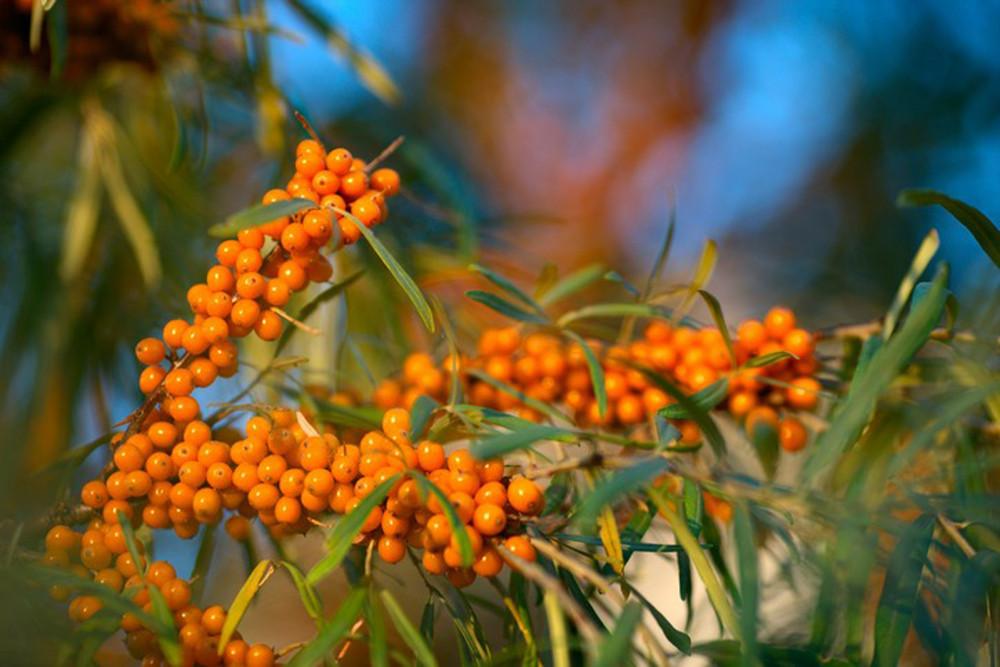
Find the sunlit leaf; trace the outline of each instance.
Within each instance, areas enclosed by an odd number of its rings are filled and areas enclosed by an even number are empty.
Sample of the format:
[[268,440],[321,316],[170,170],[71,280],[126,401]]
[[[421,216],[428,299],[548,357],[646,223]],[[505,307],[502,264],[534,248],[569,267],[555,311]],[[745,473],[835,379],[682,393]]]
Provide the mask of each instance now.
[[655,479],[669,468],[669,462],[666,458],[643,459],[629,467],[608,474],[595,485],[582,500],[572,520],[575,524],[585,530],[592,530],[601,511],[627,494],[635,492],[651,481]]
[[574,340],[581,348],[585,356],[590,374],[592,387],[598,407],[599,416],[603,418],[607,411],[607,394],[604,370],[593,351],[584,339],[573,331],[564,331],[565,335]]
[[221,656],[229,640],[232,636],[257,593],[265,577],[274,570],[274,564],[268,560],[264,560],[257,564],[240,589],[230,605],[220,635],[218,645],[218,652]]
[[614,630],[604,641],[599,648],[597,659],[593,664],[602,667],[618,667],[629,662],[632,651],[633,638],[641,620],[643,608],[639,603],[631,602],[623,607],[618,616],[617,623]]
[[536,296],[536,300],[542,307],[547,307],[578,292],[601,279],[606,269],[601,264],[593,264],[572,273],[548,287],[543,282],[540,286],[540,292]]
[[311,568],[307,575],[306,580],[308,584],[314,585],[323,579],[339,567],[372,510],[384,500],[393,486],[399,479],[401,475],[397,474],[380,484],[369,493],[354,510],[342,516],[326,540],[329,549],[324,557]]
[[758,575],[757,550],[754,541],[754,528],[749,510],[744,502],[734,503],[734,529],[741,594],[741,608],[740,619],[742,636],[745,643],[745,659],[752,664],[757,651],[756,645],[758,604]]
[[470,451],[477,459],[484,460],[492,458],[525,448],[539,441],[548,440],[560,436],[572,434],[572,431],[547,425],[530,423],[526,426],[503,434],[482,438],[471,446]]
[[[690,401],[699,410],[707,412],[719,405],[727,398],[728,390],[729,376],[724,376],[710,385],[690,396]],[[668,419],[692,419],[694,414],[689,408],[679,403],[675,403],[661,409],[659,414]]]
[[521,308],[492,293],[480,290],[470,290],[466,292],[466,296],[486,306],[499,313],[517,321],[538,324],[542,324],[547,323],[548,319],[541,315]]
[[347,595],[334,617],[318,631],[316,637],[299,650],[288,664],[289,667],[311,667],[324,662],[324,658],[330,656],[337,644],[347,636],[356,620],[359,616],[367,596],[367,591],[365,587],[354,587]]
[[230,216],[224,221],[211,226],[208,230],[209,235],[218,238],[228,238],[236,235],[239,231],[264,224],[309,208],[316,208],[317,204],[311,200],[300,198],[287,199],[269,204],[261,204],[252,206]]
[[422,635],[414,626],[396,600],[388,590],[384,590],[379,593],[383,603],[391,618],[396,629],[413,652],[418,663],[427,667],[432,667],[438,664],[434,654]]
[[449,523],[453,536],[457,543],[462,562],[466,567],[471,566],[475,555],[469,538],[464,525],[446,494],[422,474],[413,471],[409,474],[417,481],[422,497],[428,498],[433,494],[437,499]]
[[288,572],[294,583],[301,599],[303,606],[309,615],[318,625],[322,623],[324,618],[322,601],[315,589],[306,579],[305,574],[294,564],[288,561],[282,561],[281,564],[284,570]]
[[893,302],[885,318],[882,335],[887,339],[891,336],[906,304],[909,300],[914,286],[927,267],[939,248],[940,239],[936,230],[932,229],[924,239],[913,259],[910,267],[899,286]]
[[512,296],[520,300],[525,304],[529,306],[540,315],[545,315],[542,307],[533,299],[509,280],[492,270],[477,264],[470,264],[468,269],[481,274]]
[[710,312],[716,327],[722,336],[733,367],[737,367],[738,363],[735,355],[729,330],[724,317],[721,306],[717,298],[710,293],[704,290],[699,290],[698,293],[704,300]]

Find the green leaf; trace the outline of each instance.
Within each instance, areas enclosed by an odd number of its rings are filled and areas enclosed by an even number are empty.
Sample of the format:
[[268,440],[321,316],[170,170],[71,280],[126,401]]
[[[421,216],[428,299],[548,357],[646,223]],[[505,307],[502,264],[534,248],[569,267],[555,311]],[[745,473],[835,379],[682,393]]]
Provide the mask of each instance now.
[[633,637],[641,620],[643,608],[638,602],[629,602],[621,609],[614,631],[601,643],[596,660],[593,664],[599,667],[618,667],[629,662],[632,654]]
[[60,266],[60,275],[64,282],[68,283],[76,279],[82,272],[94,241],[101,206],[101,186],[98,153],[89,132],[82,132],[78,152],[77,183],[72,196],[68,202]]
[[230,216],[224,221],[211,226],[208,230],[209,235],[218,238],[230,238],[245,229],[256,227],[306,209],[317,208],[317,204],[310,200],[302,198],[293,198],[268,204],[262,204],[254,205]]
[[629,596],[637,599],[653,617],[661,631],[667,640],[679,650],[686,655],[690,655],[691,651],[691,639],[689,635],[673,626],[665,616],[638,591],[635,588],[629,587]]
[[415,401],[410,413],[411,425],[409,436],[411,441],[415,443],[420,440],[427,426],[430,419],[440,406],[438,402],[429,396],[421,394]]
[[556,437],[573,434],[573,432],[566,429],[540,424],[529,423],[530,425],[506,433],[480,439],[479,441],[471,446],[470,450],[474,457],[483,460],[492,458],[525,448],[534,443],[543,440],[550,440]]
[[669,460],[662,458],[642,460],[627,468],[606,475],[583,499],[573,517],[573,523],[584,530],[592,530],[601,511],[625,495],[636,491],[670,468]]
[[932,229],[922,242],[914,258],[908,271],[898,288],[893,302],[885,318],[882,335],[886,339],[890,338],[901,315],[904,307],[909,300],[914,286],[927,267],[939,248],[940,239],[936,230]]
[[745,649],[742,656],[742,663],[749,665],[756,664],[757,645],[756,647],[758,603],[758,578],[757,551],[754,542],[754,527],[749,509],[744,502],[736,502],[734,506],[734,529],[741,594],[741,611],[740,615],[741,631],[745,644]]
[[541,315],[545,315],[544,311],[538,303],[509,280],[493,271],[487,268],[477,264],[470,264],[468,268],[472,271],[482,274],[489,280],[509,294],[520,300]]
[[683,485],[684,502],[683,506],[684,510],[684,516],[692,532],[696,537],[700,535],[703,524],[704,514],[704,498],[701,486],[696,482],[685,477]]
[[576,310],[568,312],[561,316],[556,323],[559,328],[564,328],[574,321],[592,318],[613,318],[630,316],[649,317],[661,317],[667,315],[668,311],[658,306],[640,303],[602,303],[585,306]]
[[379,428],[380,420],[377,416],[381,411],[368,407],[359,407],[355,408],[338,405],[328,401],[312,397],[310,401],[314,406],[321,421],[356,428],[369,429]]
[[331,209],[353,221],[372,248],[410,299],[427,329],[431,332],[436,331],[432,313],[429,305],[419,288],[414,281],[374,233],[349,212],[335,207],[330,207]]
[[564,331],[565,335],[574,340],[581,348],[584,353],[588,366],[591,378],[592,387],[597,401],[599,411],[599,415],[602,419],[607,411],[607,395],[605,377],[603,368],[593,351],[584,339],[573,331]]
[[536,324],[544,324],[548,322],[547,318],[535,313],[533,313],[521,308],[492,293],[480,290],[470,290],[466,292],[466,296],[480,303],[505,316],[518,321]]
[[376,594],[374,583],[370,582],[368,588],[368,597],[364,613],[368,626],[369,664],[379,667],[388,667],[388,643],[386,637],[385,623]]
[[425,641],[433,641],[435,621],[435,594],[429,593],[421,616],[420,633]]
[[788,358],[799,359],[796,355],[786,351],[777,351],[755,357],[747,361],[743,366],[745,368],[756,368],[765,367],[776,363]]
[[820,433],[803,470],[803,477],[808,480],[821,471],[827,470],[860,435],[876,403],[929,337],[942,315],[947,294],[944,285],[948,274],[942,267],[930,287],[924,290],[920,285],[914,292],[914,301],[909,316],[897,333],[874,352],[867,363],[859,364],[851,390],[834,415],[827,430]]
[[987,255],[997,267],[1000,267],[1000,230],[980,211],[974,207],[935,191],[929,190],[904,190],[897,199],[897,206],[926,206],[937,205],[942,207],[969,230]]
[[703,299],[708,307],[716,327],[722,336],[731,360],[732,366],[735,369],[738,365],[731,338],[719,301],[714,295],[704,290],[699,290],[698,293]]
[[289,573],[298,592],[304,608],[318,626],[322,624],[324,618],[322,601],[318,595],[314,587],[306,580],[306,576],[295,564],[288,561],[282,561],[281,564],[285,570]]
[[617,271],[609,271],[604,274],[604,279],[610,282],[614,282],[618,283],[634,296],[638,298],[641,296],[640,290],[633,285],[623,276]]
[[550,405],[529,396],[515,387],[498,380],[492,377],[483,371],[478,369],[470,369],[466,372],[469,376],[474,378],[489,385],[495,389],[513,396],[526,405],[549,417],[554,420],[560,420],[564,422],[570,421],[566,416]]
[[367,596],[366,587],[354,587],[349,593],[333,618],[318,631],[317,636],[303,647],[288,664],[289,667],[310,667],[323,663],[325,658],[329,657],[338,643],[349,633],[354,623],[360,614]]
[[229,607],[220,635],[218,645],[218,654],[222,655],[229,640],[237,629],[238,625],[259,589],[266,575],[273,571],[275,565],[269,560],[264,560],[258,563],[246,580]]
[[684,300],[672,316],[672,321],[677,324],[689,310],[699,292],[709,281],[714,271],[717,261],[717,244],[709,238],[706,242],[701,255],[691,282],[688,286]]
[[325,556],[311,568],[307,575],[306,580],[310,585],[314,585],[323,579],[340,566],[370,513],[377,506],[387,497],[392,487],[400,479],[400,474],[396,474],[379,485],[368,494],[355,509],[341,518],[326,540],[329,550]]
[[569,643],[565,617],[559,602],[555,595],[546,589],[543,593],[543,603],[547,618],[551,643],[552,663],[554,667],[570,667]]
[[128,552],[132,558],[135,565],[140,574],[144,576],[147,570],[146,559],[139,553],[137,540],[130,521],[122,511],[118,510],[116,514],[119,525],[122,529]]
[[963,565],[958,580],[953,601],[948,604],[950,633],[954,640],[956,664],[965,667],[971,667],[976,664],[976,657],[981,647],[986,640],[984,636],[984,623],[991,586],[1000,570],[1000,554],[990,549],[984,549]]
[[610,506],[605,506],[597,511],[596,521],[599,531],[599,536],[606,553],[608,564],[618,576],[622,576],[625,563],[621,537],[615,515]]
[[388,590],[381,590],[380,596],[385,607],[393,621],[394,626],[413,653],[418,663],[427,667],[433,667],[438,664],[434,654],[422,635],[414,626],[396,600]]
[[[710,385],[690,396],[690,401],[699,410],[705,412],[714,408],[723,402],[727,396],[729,377],[725,376]],[[686,406],[679,403],[675,403],[664,407],[658,413],[668,419],[692,419],[694,413]]]
[[[646,368],[635,366],[657,386],[673,397],[679,406],[699,427],[715,453],[720,458],[724,455],[726,448],[725,442],[718,428],[706,411],[702,408],[690,397],[677,387],[660,375]],[[712,385],[705,389],[711,389]]]
[[601,279],[605,271],[604,267],[599,264],[593,264],[576,271],[563,278],[550,287],[541,291],[536,297],[537,302],[543,307],[547,307],[578,292]]
[[875,644],[873,666],[884,667],[898,665],[904,642],[909,629],[924,566],[933,535],[935,520],[933,516],[923,515],[906,529],[890,557],[875,620]]
[[432,494],[436,496],[448,520],[452,533],[457,542],[463,565],[467,567],[471,566],[475,555],[472,549],[470,540],[464,526],[455,509],[444,492],[423,475],[415,471],[410,471],[411,476],[419,483],[421,497],[428,497]]
[[692,534],[686,520],[675,511],[664,493],[652,485],[646,488],[650,499],[674,531],[678,543],[690,559],[705,586],[708,597],[726,630],[735,637],[739,637],[741,628],[724,590],[712,566],[698,542],[696,537]]

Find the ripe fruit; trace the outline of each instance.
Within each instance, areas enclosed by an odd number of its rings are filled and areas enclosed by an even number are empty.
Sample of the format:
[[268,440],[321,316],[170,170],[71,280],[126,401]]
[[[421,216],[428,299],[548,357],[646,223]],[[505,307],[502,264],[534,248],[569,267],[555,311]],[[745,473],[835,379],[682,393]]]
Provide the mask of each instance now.
[[535,515],[540,514],[543,509],[545,504],[544,497],[540,490],[534,482],[524,478],[512,480],[507,490],[508,501],[515,510],[524,514]]

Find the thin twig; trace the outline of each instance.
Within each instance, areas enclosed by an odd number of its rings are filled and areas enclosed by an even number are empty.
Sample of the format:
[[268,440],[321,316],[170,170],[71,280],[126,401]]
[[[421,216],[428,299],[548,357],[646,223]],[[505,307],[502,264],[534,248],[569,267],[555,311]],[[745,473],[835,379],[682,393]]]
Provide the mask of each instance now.
[[401,135],[394,140],[378,155],[363,168],[363,172],[366,174],[370,174],[378,165],[394,153],[405,140],[405,136]]
[[312,335],[316,336],[320,335],[321,331],[302,322],[296,319],[292,316],[282,309],[272,305],[271,310],[275,312],[294,326]]
[[601,634],[576,601],[568,593],[563,585],[539,566],[520,558],[516,555],[503,544],[497,544],[496,549],[508,562],[512,563],[519,572],[545,590],[551,592],[559,602],[563,609],[572,619],[578,629],[590,646],[595,646],[600,642]]
[[937,521],[949,536],[956,544],[966,557],[972,559],[976,554],[975,550],[958,529],[954,522],[941,515],[937,515]]
[[323,144],[311,125],[301,113],[296,109],[293,114],[309,135],[311,139],[315,141],[323,148]]

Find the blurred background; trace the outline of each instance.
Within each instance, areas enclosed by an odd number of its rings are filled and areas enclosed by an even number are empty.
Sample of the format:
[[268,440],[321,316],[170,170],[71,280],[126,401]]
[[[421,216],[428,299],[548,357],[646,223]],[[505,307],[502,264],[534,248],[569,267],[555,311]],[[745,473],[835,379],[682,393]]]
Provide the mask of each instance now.
[[[701,0],[537,3],[385,0],[374,2],[239,0],[235,2],[57,1],[41,22],[29,0],[0,0],[0,337],[0,427],[3,431],[2,514],[25,514],[69,487],[23,483],[22,472],[49,465],[69,448],[104,434],[139,402],[133,344],[185,309],[185,286],[201,280],[214,246],[206,230],[290,178],[294,144],[306,136],[291,112],[302,111],[326,142],[371,158],[401,133],[408,140],[388,164],[401,170],[407,190],[383,230],[385,239],[429,293],[453,304],[468,286],[467,263],[481,260],[528,285],[548,263],[565,273],[596,261],[641,283],[675,210],[678,225],[667,278],[685,281],[708,237],[719,242],[720,262],[711,286],[733,321],[780,302],[795,307],[808,327],[867,320],[883,313],[923,236],[935,225],[961,301],[996,295],[996,277],[967,231],[938,210],[897,209],[894,198],[906,187],[934,187],[1000,218],[1000,49],[1000,4],[985,2],[706,2]],[[390,373],[410,345],[428,346],[407,303],[366,249],[357,248],[338,265],[338,276],[365,265],[370,271],[324,318],[334,337],[301,345],[331,379],[365,392],[357,358],[368,357],[374,376]],[[453,312],[459,331],[471,334],[483,309]],[[235,393],[239,383],[220,389],[220,399]],[[80,475],[101,467],[94,459]]]

